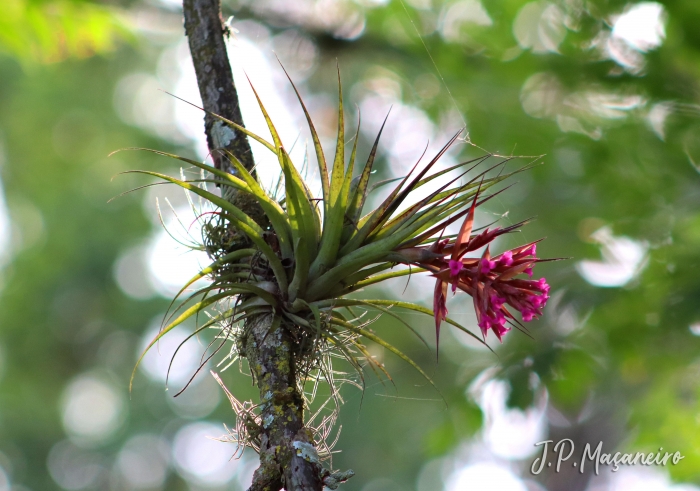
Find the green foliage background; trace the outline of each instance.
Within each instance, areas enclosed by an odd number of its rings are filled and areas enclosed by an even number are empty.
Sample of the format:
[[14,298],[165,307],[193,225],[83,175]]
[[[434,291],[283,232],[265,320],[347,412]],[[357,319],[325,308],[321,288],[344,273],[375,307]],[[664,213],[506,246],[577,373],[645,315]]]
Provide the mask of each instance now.
[[[538,250],[542,257],[573,257],[570,261],[539,266],[561,299],[532,330],[532,339],[513,331],[495,355],[461,346],[446,336],[439,365],[390,318],[375,328],[430,370],[448,403],[446,409],[436,393],[396,359],[384,358],[399,387],[370,386],[364,395],[348,390],[335,466],[358,472],[346,489],[414,489],[423,463],[449,454],[481,429],[482,411],[464,390],[479,373],[491,366],[510,386],[509,405],[526,409],[546,387],[550,405],[572,421],[570,428],[551,430],[564,438],[569,430],[597,442],[602,434],[621,449],[655,451],[661,446],[686,455],[681,464],[669,467],[673,479],[700,483],[700,405],[698,384],[700,340],[689,327],[700,324],[700,111],[700,3],[694,0],[664,1],[666,37],[660,47],[643,54],[644,68],[633,74],[592,46],[609,34],[613,16],[630,7],[626,1],[600,0],[551,2],[569,21],[556,29],[557,49],[541,52],[518,45],[513,24],[527,2],[516,0],[482,2],[492,24],[463,22],[447,37],[443,23],[453,3],[389,1],[385,4],[339,3],[349,16],[365,19],[364,31],[348,40],[329,20],[329,12],[309,1],[304,16],[284,15],[276,2],[224,2],[225,14],[235,14],[234,22],[253,19],[276,33],[295,28],[313,41],[318,55],[303,87],[308,94],[334,96],[334,58],[339,59],[347,94],[346,107],[353,107],[353,88],[380,72],[400,85],[403,103],[418,107],[438,123],[457,109],[465,117],[472,142],[493,152],[547,156],[494,211],[518,220],[536,214],[537,220],[527,228],[527,238],[548,237]],[[18,489],[60,489],[46,470],[49,450],[67,436],[61,424],[61,396],[70,379],[85,372],[106,374],[124,395],[145,327],[169,305],[166,298],[135,300],[122,293],[114,280],[114,263],[124,250],[143,240],[153,228],[136,193],[108,203],[108,199],[141,182],[128,177],[110,181],[114,174],[130,168],[156,168],[151,154],[125,153],[106,159],[117,148],[139,146],[186,154],[192,150],[125,123],[114,109],[114,90],[123,76],[136,72],[153,73],[160,51],[181,36],[174,7],[153,2],[10,1],[0,22],[0,175],[12,226],[0,282],[0,465]],[[161,396],[163,386],[140,375],[128,405],[128,418],[114,437],[90,449],[106,475],[86,489],[108,489],[115,456],[130,436],[146,431],[169,437],[189,421],[175,415]],[[602,225],[648,246],[647,264],[637,277],[624,287],[600,288],[585,282],[574,267],[582,259],[600,260],[601,248],[589,235]],[[528,81],[546,80],[550,99],[538,109],[528,105]],[[240,398],[255,396],[248,380],[232,372],[227,383]],[[168,28],[155,33],[137,20],[145,13],[165,20]],[[654,107],[665,110],[664,131],[653,130],[649,114]],[[173,471],[162,489],[191,489],[185,480]],[[231,423],[229,409],[223,401],[207,419]],[[410,318],[428,336],[431,321]],[[642,102],[626,108],[620,100],[637,95]],[[460,157],[476,157],[476,150],[464,145]],[[542,385],[531,391],[533,373]],[[591,109],[597,93],[605,102]],[[389,299],[401,289],[383,292]],[[527,470],[532,459],[517,464]]]

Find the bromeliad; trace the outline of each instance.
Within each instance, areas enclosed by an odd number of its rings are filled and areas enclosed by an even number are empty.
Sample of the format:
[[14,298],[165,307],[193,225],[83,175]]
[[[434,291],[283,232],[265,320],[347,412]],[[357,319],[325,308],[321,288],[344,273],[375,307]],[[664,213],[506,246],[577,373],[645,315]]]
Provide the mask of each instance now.
[[[536,258],[536,241],[505,252],[495,257],[491,257],[489,244],[498,236],[513,231],[527,222],[522,222],[503,228],[497,227],[471,236],[479,193],[478,189],[466,217],[455,239],[438,240],[430,246],[412,248],[411,254],[417,258],[412,263],[432,273],[436,280],[433,302],[437,341],[439,339],[440,327],[448,312],[446,305],[448,285],[452,285],[452,293],[459,289],[472,296],[478,323],[484,339],[490,328],[502,343],[502,336],[510,330],[506,323],[514,324],[518,322],[506,305],[520,312],[524,323],[540,317],[549,297],[549,286],[544,278],[537,281],[522,279],[521,275],[532,277],[534,264],[543,260]],[[486,246],[481,258],[466,258],[466,254]],[[421,255],[421,249],[428,253]]]
[[[333,165],[328,165],[318,135],[300,96],[314,144],[322,186],[322,199],[315,199],[291,160],[261,101],[257,98],[272,137],[271,142],[226,119],[214,116],[260,143],[278,157],[286,196],[281,199],[264,189],[233,155],[227,154],[237,177],[200,162],[150,149],[155,153],[175,158],[213,174],[213,178],[188,181],[149,171],[137,171],[178,185],[218,206],[218,228],[233,229],[246,240],[243,248],[221,243],[218,250],[207,249],[215,261],[184,286],[182,291],[206,275],[213,280],[210,286],[197,292],[205,297],[163,328],[149,347],[174,327],[214,303],[231,298],[239,299],[236,307],[216,316],[217,322],[268,313],[294,326],[298,338],[324,339],[340,344],[339,331],[348,330],[381,344],[426,374],[406,356],[362,326],[355,326],[338,311],[351,306],[372,307],[384,312],[395,306],[434,315],[437,339],[443,320],[473,336],[472,332],[447,317],[448,290],[465,292],[473,297],[482,342],[490,328],[500,341],[509,328],[505,325],[519,323],[508,307],[520,312],[525,323],[540,316],[547,300],[549,288],[545,281],[522,280],[521,275],[532,275],[532,267],[541,260],[535,257],[536,242],[491,257],[489,245],[495,238],[519,228],[524,222],[473,233],[476,208],[504,190],[482,197],[487,189],[530,166],[489,177],[487,173],[511,160],[507,157],[463,183],[457,183],[491,156],[487,155],[432,174],[428,173],[463,131],[456,133],[428,164],[418,171],[418,162],[377,208],[363,215],[381,129],[364,167],[355,178],[354,172],[359,126],[350,156],[346,160],[342,91],[339,91],[338,137]],[[394,270],[397,264],[416,266],[436,277],[432,311],[411,302],[347,298],[352,293],[380,281],[413,273],[416,269]],[[251,195],[263,209],[270,227],[267,231],[231,203],[206,190],[205,182]],[[454,170],[460,174],[422,199],[412,198],[417,189]],[[455,238],[441,238],[446,228],[464,216],[463,222]],[[480,258],[467,257],[468,253],[485,248]],[[242,270],[255,271],[255,275],[242,274]],[[399,212],[400,206],[408,202],[409,206]]]
[[[365,210],[373,188],[370,184],[381,128],[365,163],[355,175],[359,123],[351,151],[346,153],[342,92],[339,87],[338,131],[334,158],[328,161],[306,107],[297,93],[311,133],[323,195],[315,198],[285,148],[259,97],[257,101],[270,131],[271,141],[223,117],[210,115],[266,147],[276,157],[280,167],[282,193],[266,190],[232,153],[223,152],[236,174],[230,174],[198,161],[153,150],[157,154],[175,158],[201,170],[201,179],[187,180],[152,171],[136,171],[179,186],[216,206],[217,211],[208,213],[203,247],[214,261],[184,285],[177,297],[205,276],[212,281],[181,303],[147,349],[172,329],[208,309],[218,309],[192,335],[214,327],[221,343],[230,342],[229,362],[256,355],[254,342],[264,344],[269,334],[285,341],[296,378],[292,382],[298,407],[305,396],[305,384],[325,380],[332,386],[331,397],[339,397],[333,381],[338,357],[344,358],[357,373],[364,385],[363,367],[368,366],[377,374],[391,378],[381,363],[371,356],[363,340],[375,342],[416,368],[433,385],[432,380],[418,364],[367,326],[374,320],[355,313],[352,309],[374,310],[396,318],[417,335],[395,312],[396,307],[434,316],[438,341],[442,321],[448,323],[484,344],[489,329],[499,338],[520,322],[512,312],[519,311],[525,323],[540,316],[548,298],[549,285],[543,280],[525,279],[537,262],[535,241],[491,257],[490,248],[494,239],[525,224],[474,230],[475,209],[502,191],[490,192],[491,188],[529,165],[508,173],[502,172],[508,157],[483,170],[474,170],[494,155],[487,155],[430,173],[437,162],[462,133],[458,131],[434,157],[420,169],[418,162],[375,209]],[[432,310],[415,303],[393,300],[359,298],[356,293],[370,285],[420,272],[431,274],[436,280]],[[463,291],[473,298],[481,337],[448,317],[447,300],[450,292]],[[236,442],[259,449],[261,429],[251,430],[271,409],[263,403],[259,413],[240,410]],[[265,220],[255,219],[223,197],[234,191],[256,201]],[[457,176],[420,199],[416,190],[453,172]],[[446,228],[464,218],[456,237],[444,237]],[[314,445],[321,448],[328,431],[316,430]],[[256,339],[255,328],[264,322],[268,330]],[[221,196],[206,189],[207,183],[221,187]],[[262,381],[258,384],[263,396],[268,393]],[[479,258],[468,255],[483,250]]]

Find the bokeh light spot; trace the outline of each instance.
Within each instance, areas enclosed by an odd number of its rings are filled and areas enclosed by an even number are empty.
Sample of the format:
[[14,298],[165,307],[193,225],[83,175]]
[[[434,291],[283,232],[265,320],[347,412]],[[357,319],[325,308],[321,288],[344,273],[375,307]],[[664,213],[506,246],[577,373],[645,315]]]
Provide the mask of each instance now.
[[627,237],[614,237],[609,227],[603,227],[592,234],[591,238],[601,246],[602,261],[587,260],[579,261],[576,265],[576,269],[583,278],[592,285],[603,287],[619,287],[627,284],[646,266],[648,245],[645,243],[636,241]]
[[71,441],[63,440],[52,447],[49,453],[47,463],[49,473],[55,482],[65,490],[79,490],[95,486],[104,470],[101,456],[94,452],[84,450],[74,445]]
[[461,468],[457,471],[449,478],[445,487],[445,491],[490,491],[494,490],[503,491],[527,491],[527,488],[522,481],[515,476],[508,468],[494,463],[478,463]]
[[167,477],[170,455],[168,444],[158,436],[146,434],[141,434],[132,437],[124,445],[118,456],[116,465],[129,488],[134,490],[149,489],[161,489]]
[[211,423],[197,422],[184,427],[176,434],[173,447],[174,460],[178,471],[185,479],[190,480],[198,484],[208,486],[218,486],[230,481],[234,476],[241,462],[232,458],[236,446],[211,439],[226,435],[223,426]]
[[89,446],[102,443],[116,432],[124,421],[126,409],[123,398],[119,391],[100,377],[90,374],[82,374],[72,380],[64,391],[61,404],[63,425],[67,433],[77,444]]

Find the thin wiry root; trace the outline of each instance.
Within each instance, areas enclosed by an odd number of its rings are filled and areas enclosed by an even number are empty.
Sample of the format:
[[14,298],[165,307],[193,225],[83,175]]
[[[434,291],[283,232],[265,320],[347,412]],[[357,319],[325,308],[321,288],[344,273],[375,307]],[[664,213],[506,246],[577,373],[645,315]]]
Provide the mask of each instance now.
[[[347,331],[341,331],[335,334],[333,343],[323,337],[313,340],[313,348],[304,356],[299,359],[297,389],[304,399],[305,427],[310,430],[320,461],[327,461],[331,469],[333,450],[339,438],[343,426],[338,424],[339,411],[344,401],[341,395],[341,388],[345,383],[363,390],[362,375],[359,371],[367,361],[357,355],[354,347],[358,341],[357,334]],[[258,452],[261,444],[260,438],[262,423],[259,406],[250,401],[241,402],[230,392],[216,372],[212,371],[212,374],[224,391],[230,402],[235,415],[235,425],[227,430],[228,436],[221,440],[237,445],[234,456],[239,457],[246,446]],[[239,324],[229,324],[224,330],[219,326],[219,337],[232,342],[231,349],[219,365],[226,363],[222,371],[238,361],[240,370],[244,374],[240,342],[243,326]],[[341,371],[335,365],[342,361],[350,363],[355,372]]]

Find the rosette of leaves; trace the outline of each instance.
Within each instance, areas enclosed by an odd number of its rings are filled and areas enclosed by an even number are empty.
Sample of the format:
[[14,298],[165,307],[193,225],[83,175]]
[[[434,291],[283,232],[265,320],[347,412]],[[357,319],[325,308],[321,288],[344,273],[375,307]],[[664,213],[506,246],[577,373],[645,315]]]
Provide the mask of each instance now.
[[[201,179],[189,180],[151,171],[136,171],[176,185],[208,201],[217,209],[205,228],[204,244],[213,262],[184,285],[177,298],[202,277],[211,279],[207,286],[192,293],[177,309],[146,350],[177,326],[216,304],[219,311],[192,334],[217,325],[222,339],[232,339],[236,357],[246,357],[245,326],[255,319],[268,318],[269,332],[282,328],[295,345],[298,385],[302,392],[306,376],[313,370],[322,370],[329,382],[333,369],[324,364],[329,352],[348,360],[363,381],[363,366],[368,366],[378,374],[391,378],[382,365],[369,354],[365,341],[375,342],[414,367],[432,384],[428,375],[412,359],[368,328],[369,322],[351,309],[373,309],[400,319],[395,307],[422,313],[435,318],[437,330],[442,320],[483,342],[482,338],[448,317],[444,308],[438,313],[417,303],[380,299],[357,298],[354,292],[389,279],[424,272],[439,277],[445,256],[462,257],[472,237],[471,225],[475,208],[499,192],[487,194],[491,187],[529,166],[510,172],[489,173],[510,159],[506,158],[466,179],[467,174],[493,155],[488,155],[433,172],[436,163],[463,132],[456,133],[430,161],[421,166],[419,160],[408,175],[401,179],[375,209],[365,209],[373,187],[370,182],[383,124],[364,163],[357,164],[358,125],[351,148],[346,143],[342,90],[339,83],[338,131],[334,156],[328,160],[307,109],[294,86],[311,134],[323,194],[316,198],[289,156],[272,121],[256,92],[254,91],[271,136],[271,141],[219,116],[213,116],[263,145],[276,156],[281,170],[280,193],[266,190],[234,154],[226,154],[235,173],[223,172],[201,162],[154,150],[149,151],[180,160],[203,171]],[[259,223],[225,198],[230,191],[248,194],[264,212],[265,220]],[[463,218],[471,224],[456,236],[444,236],[445,228]],[[484,245],[500,234],[514,230],[518,225],[490,231]],[[434,191],[417,198],[422,186],[446,181]],[[519,262],[518,274],[537,260],[530,259]],[[221,187],[221,196],[206,189],[207,183]],[[256,448],[255,434],[243,442]],[[255,427],[255,415],[248,410],[248,420]],[[457,285],[460,279],[445,279]],[[483,237],[475,229],[473,238]]]

